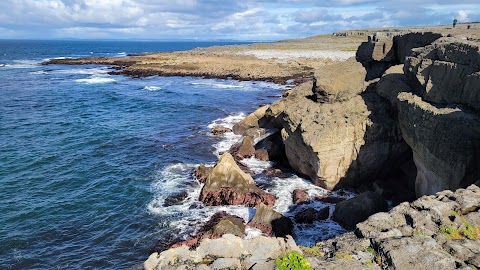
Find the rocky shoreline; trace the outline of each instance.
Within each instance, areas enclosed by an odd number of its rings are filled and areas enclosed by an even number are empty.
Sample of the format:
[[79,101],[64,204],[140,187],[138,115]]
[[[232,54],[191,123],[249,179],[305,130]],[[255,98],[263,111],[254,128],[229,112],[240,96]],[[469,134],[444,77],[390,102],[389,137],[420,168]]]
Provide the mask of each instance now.
[[[475,24],[472,31],[439,28],[376,32],[372,35],[354,33],[338,34],[339,38],[353,36],[366,37],[356,51],[355,58],[339,61],[328,59],[262,59],[244,54],[247,47],[233,47],[220,53],[218,48],[166,54],[155,54],[122,59],[65,59],[53,60],[45,64],[105,64],[117,66],[121,73],[133,76],[174,75],[259,80],[297,84],[295,88],[285,92],[283,99],[261,107],[230,129],[216,126],[212,131],[215,135],[230,132],[243,136],[242,140],[220,156],[219,161],[212,167],[201,165],[194,171],[194,178],[204,184],[198,199],[205,205],[242,205],[255,208],[255,214],[249,220],[219,212],[192,237],[172,245],[167,250],[157,249],[144,264],[144,269],[273,269],[281,256],[292,254],[308,261],[302,269],[480,269],[480,122],[480,34]],[[311,180],[315,184],[327,190],[354,188],[360,195],[349,199],[327,196],[313,196],[305,190],[297,189],[292,193],[293,209],[302,208],[292,217],[272,210],[277,198],[255,181],[244,159],[253,158],[276,163],[264,175],[277,176],[292,171]],[[293,222],[307,224],[321,221],[331,219],[351,231],[335,238],[319,242],[314,247],[298,247],[292,237]],[[246,229],[256,230],[264,236],[247,237]],[[327,202],[329,206],[320,208],[314,205],[315,200]]]

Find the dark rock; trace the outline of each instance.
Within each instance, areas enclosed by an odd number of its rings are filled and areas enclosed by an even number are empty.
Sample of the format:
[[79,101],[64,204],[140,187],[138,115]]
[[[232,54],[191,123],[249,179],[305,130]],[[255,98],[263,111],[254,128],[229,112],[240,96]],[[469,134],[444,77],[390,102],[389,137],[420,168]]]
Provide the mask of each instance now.
[[231,129],[227,127],[220,126],[216,126],[212,128],[211,133],[215,135],[218,135],[223,134],[228,132],[232,132],[232,129]]
[[259,150],[262,149],[266,150],[268,154],[269,160],[275,161],[279,161],[286,160],[285,148],[282,139],[280,130],[261,140],[255,145],[255,149]]
[[303,189],[295,189],[292,194],[292,199],[294,204],[302,204],[308,202],[310,199],[309,195],[307,190]]
[[205,166],[205,164],[201,164],[196,168],[194,169],[193,174],[199,183],[204,183],[208,177],[209,173],[211,172],[213,168]]
[[262,203],[257,205],[255,214],[252,219],[247,225],[247,226],[259,229],[265,234],[269,236],[284,237],[288,235],[292,235],[293,224],[290,219],[275,211],[269,207]]
[[313,198],[315,199],[313,200],[318,201],[326,203],[336,204],[340,202],[345,201],[346,199],[341,197],[323,196],[317,196]]
[[312,223],[316,221],[328,219],[329,215],[330,208],[328,206],[318,210],[317,210],[313,208],[308,208],[302,211],[295,215],[295,221],[298,223]]
[[356,224],[360,222],[364,221],[370,216],[378,212],[387,211],[388,207],[386,200],[376,193],[374,192],[365,192],[355,197],[348,200],[337,203],[335,210],[332,216],[332,220],[337,222],[344,227],[348,229],[354,229]]
[[164,200],[163,206],[166,207],[179,204],[183,202],[188,195],[189,194],[186,191],[172,195],[168,197]]

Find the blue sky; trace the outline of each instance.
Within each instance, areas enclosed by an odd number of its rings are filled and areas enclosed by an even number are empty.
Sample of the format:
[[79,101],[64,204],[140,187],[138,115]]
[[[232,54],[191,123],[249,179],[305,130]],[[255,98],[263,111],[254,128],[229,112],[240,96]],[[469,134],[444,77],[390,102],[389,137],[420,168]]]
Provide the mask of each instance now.
[[58,39],[65,38],[90,39],[190,39],[209,40],[224,39],[247,40],[274,40],[303,37],[350,29],[378,27],[450,24],[455,16],[460,22],[480,21],[480,0],[425,0],[421,1],[407,0],[281,0],[248,0],[238,1],[216,0],[0,0],[0,38]]

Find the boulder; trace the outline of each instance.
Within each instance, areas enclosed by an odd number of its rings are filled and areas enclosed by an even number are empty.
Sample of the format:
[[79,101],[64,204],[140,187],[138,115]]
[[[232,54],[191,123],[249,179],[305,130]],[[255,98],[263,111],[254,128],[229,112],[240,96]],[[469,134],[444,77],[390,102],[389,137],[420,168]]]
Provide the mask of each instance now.
[[211,131],[212,134],[216,135],[220,135],[228,132],[232,132],[232,129],[228,128],[229,127],[219,126],[214,126]]
[[307,190],[303,189],[294,189],[292,195],[292,200],[294,204],[302,204],[308,202],[310,199],[310,197]]
[[267,205],[273,205],[275,201],[275,196],[259,189],[255,184],[253,178],[249,175],[242,171],[230,153],[224,153],[216,164],[207,178],[204,186],[201,191],[199,200],[203,202],[206,205],[243,205],[251,207],[255,206],[261,202]]
[[254,112],[248,115],[241,121],[233,126],[233,132],[238,135],[244,135],[247,130],[251,128],[257,127],[259,126],[258,121],[264,117],[266,111],[269,107],[269,105],[266,105],[259,108]]
[[208,167],[204,164],[200,164],[199,166],[195,168],[193,172],[193,176],[196,178],[199,183],[204,183],[208,177],[213,168],[212,167]]
[[320,67],[315,71],[315,83],[314,94],[318,102],[330,102],[347,100],[359,94],[365,90],[365,81],[366,71],[360,63],[351,58],[350,60],[342,62],[336,62],[333,64]]
[[415,89],[419,95],[426,101],[438,104],[461,104],[469,106],[477,110],[480,110],[480,42],[452,40],[448,37],[437,41],[433,44],[416,50],[405,62],[405,73],[409,79],[413,81],[417,87]]
[[185,240],[172,244],[169,248],[174,248],[182,246],[188,246],[190,247],[199,243],[204,239],[213,239],[218,238],[225,234],[232,234],[241,237],[245,236],[245,227],[244,220],[237,216],[228,214],[224,211],[215,213],[198,231],[196,235]]
[[326,220],[329,216],[330,209],[328,206],[318,210],[317,210],[313,208],[308,208],[304,210],[303,210],[295,215],[295,222],[300,223],[312,223],[316,221],[322,220]]
[[268,136],[262,139],[256,143],[255,148],[258,152],[258,150],[263,150],[267,152],[268,161],[269,160],[276,161],[280,161],[285,160],[285,150],[282,139],[280,131],[277,131],[272,133]]
[[248,222],[247,225],[249,227],[260,229],[263,233],[269,236],[284,237],[292,234],[293,225],[290,219],[275,211],[268,206],[262,203],[261,203],[256,206],[256,211],[251,221]]
[[242,141],[233,145],[230,149],[230,153],[234,156],[236,160],[240,160],[242,159],[251,157],[255,155],[255,151],[254,142],[253,138],[249,136],[245,136],[242,140]]
[[354,198],[337,203],[331,219],[348,229],[353,229],[357,223],[364,221],[370,216],[378,212],[388,211],[388,206],[386,200],[376,193],[371,191],[360,194]]
[[445,189],[456,189],[460,187],[465,187],[480,179],[480,120],[478,116],[457,107],[443,107],[435,106],[424,101],[414,94],[401,92],[398,96],[398,118],[403,137],[413,151],[413,157],[417,170],[415,185],[415,191],[417,196],[432,194]]
[[394,112],[388,103],[375,93],[365,92],[346,101],[320,104],[306,97],[298,97],[293,101],[287,101],[283,113],[283,125],[282,136],[285,147],[286,155],[290,165],[296,172],[307,176],[316,184],[329,190],[347,186],[357,185],[363,181],[375,178],[398,165],[398,159],[408,151],[408,147],[402,139],[397,125],[394,118]]

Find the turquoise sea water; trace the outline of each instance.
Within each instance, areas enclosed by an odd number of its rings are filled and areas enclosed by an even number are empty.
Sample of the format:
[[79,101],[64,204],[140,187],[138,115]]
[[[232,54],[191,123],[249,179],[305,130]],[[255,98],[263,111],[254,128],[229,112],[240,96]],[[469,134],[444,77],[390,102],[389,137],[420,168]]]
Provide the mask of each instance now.
[[134,79],[120,75],[110,76],[106,66],[85,66],[39,65],[45,59],[59,57],[108,56],[124,57],[126,53],[136,53],[152,51],[168,51],[220,44],[215,43],[110,42],[52,41],[0,41],[0,269],[126,269],[142,262],[148,257],[150,248],[160,239],[168,241],[192,232],[201,220],[197,215],[206,214],[201,205],[194,204],[170,206],[164,202],[166,198],[198,187],[189,174],[196,163],[216,161],[215,150],[221,149],[221,140],[209,134],[208,125],[214,121],[226,123],[257,108],[259,104],[273,101],[268,96],[280,94],[282,87],[267,83],[180,77],[153,77]]

